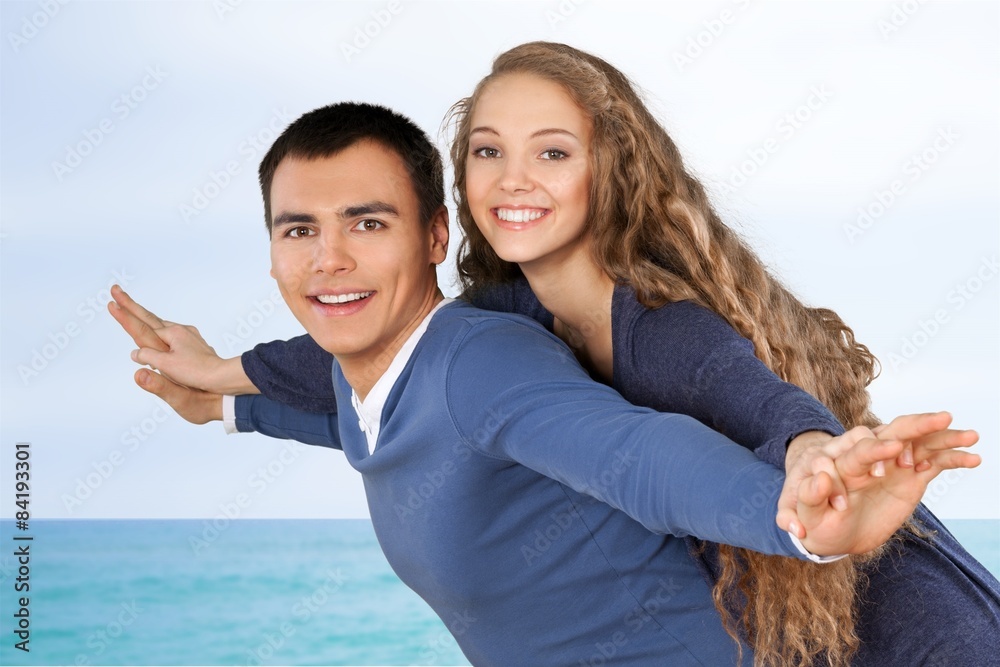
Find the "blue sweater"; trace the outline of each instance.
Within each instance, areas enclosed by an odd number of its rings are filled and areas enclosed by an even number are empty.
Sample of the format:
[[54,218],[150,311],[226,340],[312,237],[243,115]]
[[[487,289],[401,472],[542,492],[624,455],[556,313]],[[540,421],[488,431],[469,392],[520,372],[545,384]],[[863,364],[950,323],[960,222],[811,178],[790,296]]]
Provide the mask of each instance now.
[[[635,404],[691,415],[755,451],[757,455],[781,467],[787,441],[796,434],[812,428],[838,434],[843,429],[823,406],[801,389],[781,381],[753,355],[752,345],[715,314],[686,302],[673,303],[652,311],[642,306],[628,286],[615,289],[612,310],[614,369],[613,387]],[[867,583],[857,628],[863,643],[854,664],[878,666],[933,664],[1000,664],[1000,583],[964,549],[932,513],[921,504],[914,518],[932,537],[926,540],[907,533],[885,556],[866,566]],[[242,355],[243,366],[252,381],[267,396],[310,411],[337,411],[328,372],[333,359],[306,335],[287,342],[265,343]],[[551,330],[553,317],[541,306],[525,281],[521,280],[476,294],[474,302],[481,307],[527,315]],[[719,569],[711,544],[706,552],[694,557],[711,582]]]
[[678,536],[695,535],[768,553],[800,556],[786,533],[773,522],[783,473],[693,419],[629,405],[615,390],[592,381],[561,342],[530,319],[485,311],[457,301],[441,309],[433,318],[386,402],[378,445],[371,456],[351,406],[351,389],[334,361],[333,382],[339,412],[352,418],[338,420],[335,414],[303,413],[260,396],[237,398],[237,428],[340,448],[363,477],[372,521],[386,557],[400,578],[424,599],[452,629],[461,648],[475,665],[589,665],[610,658],[615,665],[735,664],[735,646],[721,628],[705,582]]

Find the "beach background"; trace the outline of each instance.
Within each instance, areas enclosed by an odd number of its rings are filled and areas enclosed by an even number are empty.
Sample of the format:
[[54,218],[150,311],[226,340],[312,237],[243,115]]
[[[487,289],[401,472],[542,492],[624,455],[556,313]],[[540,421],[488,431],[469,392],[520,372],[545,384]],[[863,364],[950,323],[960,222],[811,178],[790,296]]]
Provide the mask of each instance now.
[[[439,126],[448,106],[471,91],[498,52],[534,39],[562,41],[600,54],[635,79],[727,221],[739,230],[806,303],[836,309],[883,363],[872,389],[875,412],[884,418],[915,411],[951,409],[959,426],[979,429],[982,467],[940,476],[924,500],[995,573],[1000,547],[1000,264],[1000,9],[994,2],[803,2],[407,1],[351,2],[2,0],[0,7],[0,514],[0,663],[11,664],[463,664],[440,620],[394,578],[373,540],[360,479],[337,452],[189,425],[132,383],[131,342],[103,310],[115,281],[162,317],[196,325],[222,356],[234,356],[257,343],[301,334],[268,275],[268,250],[255,167],[274,137],[296,116],[332,101],[359,100],[386,104],[409,115],[448,148]],[[19,609],[14,537],[31,539],[31,653],[14,649],[13,614]],[[18,452],[31,473],[26,497],[16,497]],[[451,258],[440,274],[447,295],[457,293]]]
[[[30,654],[12,648],[17,610],[5,593],[0,626],[0,664],[15,665],[469,665],[442,621],[392,573],[381,553],[369,520],[86,520],[82,521],[40,521],[32,526],[31,603],[32,633]],[[994,574],[1000,574],[1000,550],[987,520],[948,521],[948,527]],[[18,566],[7,556],[0,558],[0,584],[8,594]],[[16,525],[0,521],[0,539],[8,541]]]

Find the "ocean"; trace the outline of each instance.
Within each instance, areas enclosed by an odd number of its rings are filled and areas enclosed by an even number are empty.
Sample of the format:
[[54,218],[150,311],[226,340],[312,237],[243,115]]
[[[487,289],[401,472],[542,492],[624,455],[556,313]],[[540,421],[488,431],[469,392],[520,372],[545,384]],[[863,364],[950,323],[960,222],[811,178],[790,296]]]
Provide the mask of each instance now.
[[[246,520],[212,523],[198,520],[98,520],[54,521],[32,520],[29,532],[16,531],[12,521],[0,521],[0,599],[2,603],[1,665],[469,665],[442,622],[395,577],[381,553],[369,520]],[[967,548],[995,574],[1000,573],[1000,521],[951,520],[946,523]],[[29,652],[16,649],[21,596],[28,596]],[[20,568],[14,550],[28,544],[30,593],[16,593]],[[15,536],[32,536],[32,541],[14,541]]]

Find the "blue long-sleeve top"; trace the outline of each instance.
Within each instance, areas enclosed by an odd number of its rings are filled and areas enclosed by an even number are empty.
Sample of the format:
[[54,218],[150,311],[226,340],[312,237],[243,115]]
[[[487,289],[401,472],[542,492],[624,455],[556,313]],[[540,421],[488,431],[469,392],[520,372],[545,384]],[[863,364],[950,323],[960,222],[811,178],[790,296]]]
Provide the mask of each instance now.
[[[634,404],[662,411],[689,415],[754,451],[759,457],[783,468],[787,443],[797,435],[814,429],[837,435],[843,433],[843,427],[823,404],[795,385],[782,381],[754,355],[752,344],[715,313],[688,301],[671,303],[657,309],[647,309],[636,298],[631,286],[616,286],[612,303],[613,387]],[[328,371],[334,358],[305,334],[294,339],[260,344],[242,355],[242,367],[256,387],[269,398],[309,412],[336,412],[337,406]],[[538,301],[526,280],[522,279],[476,292],[471,302],[478,307],[495,311],[521,314],[536,320],[551,333],[554,318]]]
[[[518,316],[487,312],[456,301],[436,313],[386,400],[378,444],[371,455],[356,419],[302,412],[258,395],[237,397],[237,428],[342,448],[350,464],[362,474],[373,524],[386,558],[402,580],[424,598],[450,628],[469,659],[476,665],[575,665],[613,656],[615,665],[684,664],[735,664],[735,646],[722,629],[706,583],[678,536],[693,535],[769,553],[802,557],[774,520],[783,473],[692,418],[632,406],[611,388],[592,381],[563,343],[532,321]],[[335,361],[332,365],[337,412],[354,416],[350,388]]]

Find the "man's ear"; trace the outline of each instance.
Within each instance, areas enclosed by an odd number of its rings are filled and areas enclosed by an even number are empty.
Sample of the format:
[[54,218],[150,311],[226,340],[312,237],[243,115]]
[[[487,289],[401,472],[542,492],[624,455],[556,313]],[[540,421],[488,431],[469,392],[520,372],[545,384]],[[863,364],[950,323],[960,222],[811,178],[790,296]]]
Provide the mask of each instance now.
[[431,241],[430,254],[431,262],[436,265],[443,263],[447,256],[449,237],[449,216],[446,208],[442,205],[433,215],[429,223],[430,243]]

